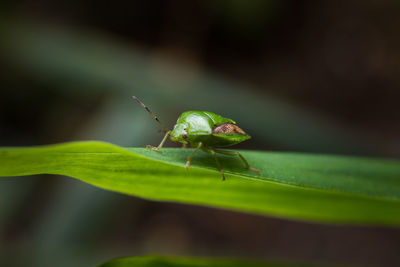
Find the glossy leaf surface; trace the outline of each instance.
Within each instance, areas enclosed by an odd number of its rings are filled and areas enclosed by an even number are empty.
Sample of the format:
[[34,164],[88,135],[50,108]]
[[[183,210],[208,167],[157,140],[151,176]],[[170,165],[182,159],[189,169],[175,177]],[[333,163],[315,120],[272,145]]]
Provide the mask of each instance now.
[[245,170],[240,159],[219,155],[219,159],[226,173],[226,181],[222,183],[220,174],[215,168],[215,163],[210,155],[201,151],[194,158],[189,171],[183,168],[187,156],[191,153],[191,149],[166,148],[160,151],[153,151],[142,148],[124,148],[101,142],[77,142],[49,146],[22,148],[1,148],[0,153],[0,177],[42,174],[56,174],[69,176],[105,189],[158,201],[167,201],[201,205],[266,215],[311,221],[343,223],[381,224],[400,225],[400,165],[398,161],[335,156],[253,151],[241,151],[252,166],[261,170],[261,175]]

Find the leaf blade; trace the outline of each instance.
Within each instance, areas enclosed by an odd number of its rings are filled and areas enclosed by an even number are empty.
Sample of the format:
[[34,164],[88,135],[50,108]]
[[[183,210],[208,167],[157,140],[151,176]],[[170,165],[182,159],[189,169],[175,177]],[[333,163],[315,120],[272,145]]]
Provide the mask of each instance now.
[[130,257],[114,259],[103,263],[97,267],[126,267],[133,266],[138,267],[142,266],[149,267],[155,266],[156,267],[162,266],[171,267],[214,267],[265,267],[274,266],[278,267],[309,266],[309,264],[305,265],[301,264],[277,263],[264,263],[252,261],[235,260],[227,259],[194,258],[174,257],[152,256],[144,256],[140,257]]
[[[272,216],[320,222],[400,225],[400,205],[397,175],[400,171],[397,162],[354,158],[266,152],[242,151],[252,165],[263,170],[263,176],[258,176],[245,170],[238,159],[221,158],[228,180],[223,182],[214,167],[211,157],[204,153],[194,159],[191,167],[187,172],[183,167],[185,157],[191,150],[171,149],[164,149],[158,152],[139,148],[124,149],[110,144],[99,142],[75,142],[58,145],[26,148],[4,148],[0,150],[0,176],[17,176],[39,174],[56,174],[69,176],[105,189],[153,200],[195,204]],[[382,174],[378,178],[364,177],[371,170]],[[324,161],[335,167],[328,170],[327,175],[320,177],[325,169]],[[341,184],[330,177],[340,177]],[[344,183],[347,177],[353,178],[349,183]],[[374,185],[379,187],[377,191],[371,191]],[[363,186],[363,180],[368,180],[367,186]],[[308,170],[314,161],[314,169]],[[293,180],[292,173],[297,173]],[[386,185],[379,186],[382,181]],[[357,166],[352,169],[355,161]]]

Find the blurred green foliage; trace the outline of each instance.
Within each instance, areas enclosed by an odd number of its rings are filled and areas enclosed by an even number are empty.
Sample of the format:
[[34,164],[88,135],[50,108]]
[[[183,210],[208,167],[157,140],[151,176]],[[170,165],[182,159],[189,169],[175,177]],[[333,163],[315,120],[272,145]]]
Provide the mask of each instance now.
[[[159,142],[158,126],[130,100],[130,96],[136,94],[157,113],[164,123],[171,126],[182,111],[196,109],[213,111],[236,120],[254,138],[238,148],[265,150],[282,150],[399,157],[399,86],[398,64],[400,57],[398,27],[398,1],[373,2],[291,1],[131,1],[123,3],[67,1],[57,2],[44,0],[39,2],[15,1],[2,3],[0,22],[0,145],[36,145],[88,139],[104,140],[123,146],[142,146]],[[0,266],[89,266],[110,258],[151,253],[220,256],[241,255],[254,258],[313,259],[345,263],[398,266],[399,233],[396,229],[368,227],[336,227],[287,221],[190,206],[155,203],[110,193],[70,179],[54,179],[50,176],[39,176],[26,179],[3,179],[0,189]]]
[[138,267],[143,266],[150,267],[154,266],[167,267],[211,267],[266,267],[271,266],[278,267],[313,266],[311,265],[300,264],[278,263],[260,263],[248,261],[240,261],[221,259],[213,259],[191,258],[187,258],[151,256],[145,257],[136,257],[116,259],[104,263],[98,266],[101,267],[127,267],[136,266]]

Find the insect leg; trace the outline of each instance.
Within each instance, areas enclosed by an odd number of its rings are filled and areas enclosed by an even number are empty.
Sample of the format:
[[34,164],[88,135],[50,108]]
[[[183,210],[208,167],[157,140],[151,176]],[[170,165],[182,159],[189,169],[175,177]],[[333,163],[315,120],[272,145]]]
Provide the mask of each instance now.
[[200,142],[199,144],[192,153],[188,156],[187,161],[185,167],[185,169],[188,169],[190,165],[191,160],[194,154],[202,147],[202,143]]
[[225,181],[225,176],[221,166],[216,155],[216,151],[212,150],[214,149],[209,149],[209,151],[213,156],[216,162],[218,168],[222,176],[222,180]]
[[219,149],[215,149],[215,152],[226,155],[232,156],[236,156],[240,158],[242,160],[246,167],[248,169],[259,174],[260,174],[260,170],[253,168],[249,165],[247,161],[239,152],[223,150]]
[[150,146],[152,145],[147,145],[146,148],[150,148],[154,150],[161,150],[161,148],[162,148],[164,144],[171,132],[172,131],[167,131],[165,135],[160,144],[156,147]]

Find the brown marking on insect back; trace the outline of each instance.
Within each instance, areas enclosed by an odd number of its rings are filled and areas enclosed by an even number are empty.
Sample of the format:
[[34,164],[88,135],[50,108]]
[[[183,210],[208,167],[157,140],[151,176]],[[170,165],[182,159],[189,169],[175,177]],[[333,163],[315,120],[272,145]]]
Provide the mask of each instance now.
[[240,134],[247,135],[241,128],[234,124],[230,123],[225,123],[218,126],[213,129],[213,134]]

